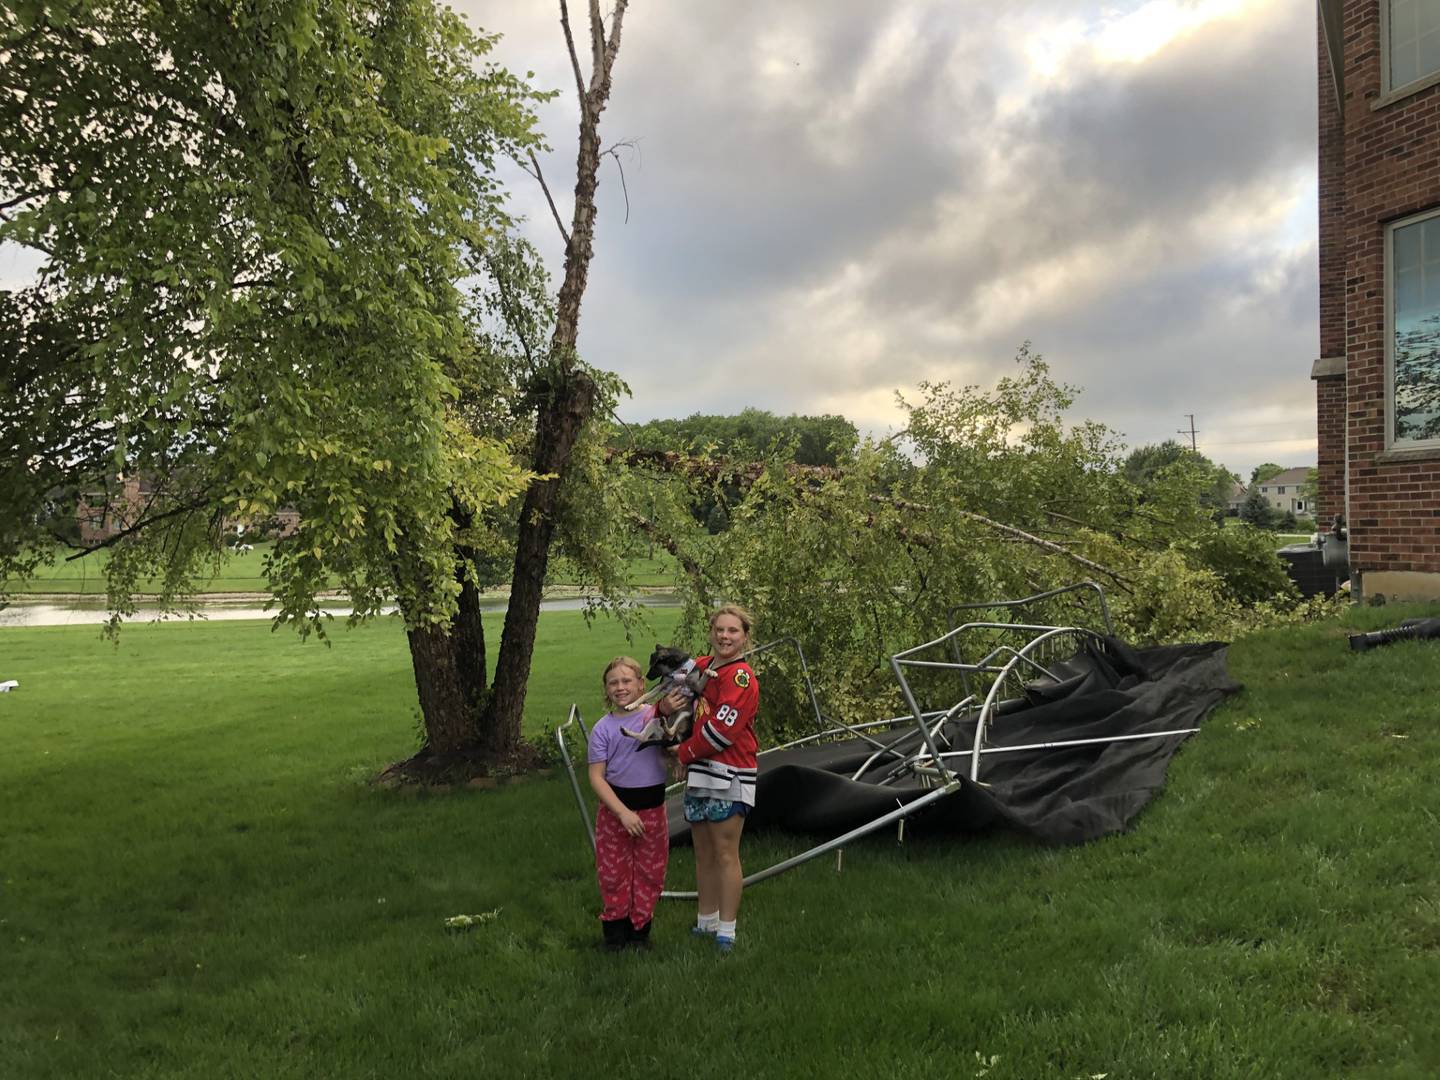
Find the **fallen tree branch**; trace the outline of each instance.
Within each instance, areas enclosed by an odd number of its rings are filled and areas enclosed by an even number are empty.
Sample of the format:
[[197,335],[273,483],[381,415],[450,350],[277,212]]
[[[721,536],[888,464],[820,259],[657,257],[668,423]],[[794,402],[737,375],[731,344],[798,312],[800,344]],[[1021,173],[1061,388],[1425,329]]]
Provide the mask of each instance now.
[[[766,471],[767,465],[761,462],[733,462],[724,458],[703,458],[671,451],[640,449],[623,450],[609,448],[605,456],[607,463],[618,462],[632,466],[649,466],[666,473],[716,480],[732,480],[747,486],[757,482]],[[830,466],[817,466],[789,463],[784,468],[786,477],[816,490],[826,481],[844,478],[844,470]]]
[[1117,529],[1108,531],[1096,528],[1090,524],[1060,512],[1045,507],[1042,512],[1052,518],[1095,532],[1106,533],[1122,541],[1135,544],[1153,550],[1162,550],[1164,546],[1151,541],[1145,541],[1132,535]]
[[[972,511],[953,506],[950,511],[992,529],[1008,537],[1025,542],[1069,559],[1109,578],[1124,591],[1130,592],[1130,579],[1071,551],[1062,545]],[[897,508],[914,512],[927,512],[934,508],[880,495],[870,495],[871,501],[891,505]]]
[[[749,462],[736,464],[720,459],[701,459],[669,451],[630,450],[623,451],[610,450],[606,460],[620,459],[632,465],[648,465],[664,471],[699,478],[730,480],[744,484],[756,482],[766,471],[765,463]],[[949,511],[1015,540],[1021,541],[1067,559],[1107,578],[1125,592],[1132,592],[1131,579],[1069,550],[1065,546],[975,512],[952,506]],[[791,464],[784,469],[787,478],[816,490],[826,481],[844,477],[844,471],[835,467]],[[869,498],[872,502],[912,513],[929,513],[936,508],[885,495],[871,494]],[[923,546],[930,546],[927,539],[901,527],[901,539]],[[874,525],[873,516],[867,516],[866,526]]]
[[1125,592],[1132,592],[1130,580],[1115,572],[1071,551],[1060,545],[971,511],[955,508],[953,512],[1006,535],[1026,542],[1071,560],[1078,564],[1107,577]]

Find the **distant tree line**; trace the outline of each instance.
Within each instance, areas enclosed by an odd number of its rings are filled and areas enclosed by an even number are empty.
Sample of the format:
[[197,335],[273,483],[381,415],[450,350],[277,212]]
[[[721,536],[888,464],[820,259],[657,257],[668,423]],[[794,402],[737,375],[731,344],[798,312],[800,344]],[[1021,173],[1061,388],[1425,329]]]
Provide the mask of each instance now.
[[1183,446],[1174,439],[1157,444],[1150,444],[1134,448],[1125,459],[1121,468],[1122,475],[1144,493],[1158,484],[1170,474],[1181,468],[1194,475],[1199,503],[1218,520],[1226,515],[1234,485],[1239,482],[1239,477],[1198,452]]

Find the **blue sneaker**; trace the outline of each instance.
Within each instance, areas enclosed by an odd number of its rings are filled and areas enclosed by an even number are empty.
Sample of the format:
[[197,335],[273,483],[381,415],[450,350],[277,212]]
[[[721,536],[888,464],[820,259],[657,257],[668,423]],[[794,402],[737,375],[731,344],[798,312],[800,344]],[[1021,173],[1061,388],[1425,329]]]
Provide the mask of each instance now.
[[731,937],[721,936],[717,933],[715,939],[716,945],[720,953],[727,954],[731,952],[735,945],[735,938]]
[[698,938],[703,938],[714,939],[717,935],[717,931],[700,927],[697,925],[691,927],[690,932],[691,936]]

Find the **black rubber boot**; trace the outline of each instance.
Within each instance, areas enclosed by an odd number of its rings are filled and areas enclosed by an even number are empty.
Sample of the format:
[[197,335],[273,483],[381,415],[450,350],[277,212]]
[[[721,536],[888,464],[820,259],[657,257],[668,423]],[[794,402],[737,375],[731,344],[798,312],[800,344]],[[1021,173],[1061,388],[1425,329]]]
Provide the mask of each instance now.
[[612,920],[602,920],[603,948],[607,951],[619,951],[625,948],[629,942],[631,930],[631,925],[628,917]]
[[650,934],[652,923],[647,921],[642,927],[636,928],[627,922],[628,932],[628,943],[631,947],[646,951],[651,950]]

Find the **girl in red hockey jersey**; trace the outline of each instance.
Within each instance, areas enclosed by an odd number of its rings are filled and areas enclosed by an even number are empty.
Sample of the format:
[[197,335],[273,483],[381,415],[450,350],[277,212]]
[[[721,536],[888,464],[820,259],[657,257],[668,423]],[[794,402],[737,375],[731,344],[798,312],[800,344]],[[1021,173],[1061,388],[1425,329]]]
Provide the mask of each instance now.
[[710,623],[711,656],[697,658],[697,666],[714,672],[696,705],[693,734],[674,751],[686,769],[685,816],[690,825],[695,853],[698,901],[697,935],[713,935],[722,952],[734,947],[743,880],[739,844],[746,814],[755,802],[757,740],[753,728],[760,692],[754,671],[739,657],[750,645],[751,616],[739,606],[727,605],[712,613]]

